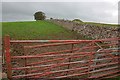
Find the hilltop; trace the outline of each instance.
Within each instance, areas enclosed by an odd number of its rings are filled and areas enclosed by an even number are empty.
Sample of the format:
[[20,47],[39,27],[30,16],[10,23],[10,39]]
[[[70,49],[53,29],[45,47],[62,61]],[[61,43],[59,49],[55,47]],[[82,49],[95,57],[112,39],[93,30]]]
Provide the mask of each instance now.
[[2,27],[3,25],[2,30],[2,36],[9,35],[10,35],[11,39],[102,39],[107,38],[116,37],[120,36],[118,34],[118,25],[109,24],[105,24],[89,22],[81,22],[77,23],[72,21],[66,20],[54,19],[52,20],[37,21],[33,21],[17,22],[2,22]]
[[76,34],[76,32],[72,32],[69,30],[61,26],[48,21],[26,21],[24,22],[2,22],[2,27],[3,25],[2,30],[2,36],[9,35],[10,35],[11,39],[76,39],[77,32]]

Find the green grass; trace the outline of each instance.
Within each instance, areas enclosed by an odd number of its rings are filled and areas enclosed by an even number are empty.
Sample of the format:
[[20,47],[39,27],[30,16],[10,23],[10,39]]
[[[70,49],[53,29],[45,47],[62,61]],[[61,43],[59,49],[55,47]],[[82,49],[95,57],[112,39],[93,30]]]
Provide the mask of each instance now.
[[66,29],[61,26],[55,24],[51,22],[45,21],[27,21],[25,22],[2,22],[2,36],[9,35],[10,35],[11,39],[74,39],[74,33],[73,33],[70,31]]
[[[24,22],[2,22],[2,36],[4,37],[6,35],[10,35],[11,39],[76,39],[76,35],[78,35],[78,33],[77,32],[73,32],[64,28],[61,26],[53,23],[49,21],[26,21]],[[118,25],[106,24],[97,23],[89,22],[80,22],[80,24],[89,24],[93,25],[100,26],[118,27]],[[88,39],[90,38],[87,38],[79,34],[79,38],[80,37],[79,39]]]

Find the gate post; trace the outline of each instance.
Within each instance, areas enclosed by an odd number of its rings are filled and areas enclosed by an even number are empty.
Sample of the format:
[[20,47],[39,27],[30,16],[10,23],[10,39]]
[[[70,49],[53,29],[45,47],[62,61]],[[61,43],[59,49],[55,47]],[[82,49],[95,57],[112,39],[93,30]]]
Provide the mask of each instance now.
[[[27,51],[26,53],[25,47],[23,47],[24,51],[23,49],[24,52],[24,56],[27,56]],[[27,58],[25,58],[25,59],[24,63],[25,61],[24,66],[27,67]],[[25,75],[29,74],[28,73],[28,69],[25,69]],[[28,80],[26,78],[28,77],[26,77],[25,80]]]
[[88,70],[88,77],[92,76],[90,74],[92,73],[90,73],[92,68],[93,67],[91,67],[94,61],[94,47],[93,47],[95,42],[93,41],[92,40],[91,47],[91,52],[89,57],[89,61]]
[[5,36],[4,40],[5,52],[6,65],[7,71],[7,78],[11,80],[12,78],[12,71],[11,60],[10,47],[10,38],[7,34],[7,36]]
[[[71,49],[72,51],[70,53],[74,52],[73,51],[74,44],[72,44]],[[70,57],[68,62],[70,63],[71,61],[71,59]],[[68,66],[68,70],[70,68],[70,64]]]

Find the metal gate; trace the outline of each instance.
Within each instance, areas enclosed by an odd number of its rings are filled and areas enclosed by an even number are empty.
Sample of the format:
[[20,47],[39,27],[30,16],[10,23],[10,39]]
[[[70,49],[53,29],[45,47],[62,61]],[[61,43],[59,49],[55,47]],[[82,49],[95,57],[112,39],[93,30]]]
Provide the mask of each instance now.
[[10,79],[26,78],[33,79],[49,79],[68,78],[77,78],[81,79],[90,78],[100,78],[98,79],[105,78],[113,78],[117,76],[120,76],[120,67],[119,65],[120,51],[118,46],[120,38],[113,38],[97,40],[10,40],[10,38],[9,36],[5,36],[4,40],[5,58],[6,63],[7,77]]

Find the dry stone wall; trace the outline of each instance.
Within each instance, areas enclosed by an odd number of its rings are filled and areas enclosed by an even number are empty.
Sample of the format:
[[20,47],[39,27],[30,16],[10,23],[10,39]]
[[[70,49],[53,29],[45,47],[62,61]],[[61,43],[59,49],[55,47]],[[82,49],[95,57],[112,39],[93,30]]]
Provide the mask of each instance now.
[[119,33],[118,32],[118,27],[114,27],[110,26],[106,27],[107,26],[98,26],[87,24],[74,23],[74,22],[67,20],[53,19],[51,20],[49,20],[64,27],[70,30],[75,31],[76,31],[84,36],[87,36],[93,39],[100,39],[109,38],[116,37],[120,37]]

